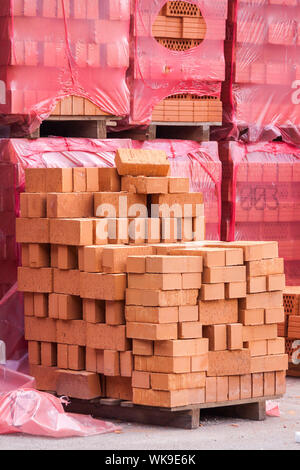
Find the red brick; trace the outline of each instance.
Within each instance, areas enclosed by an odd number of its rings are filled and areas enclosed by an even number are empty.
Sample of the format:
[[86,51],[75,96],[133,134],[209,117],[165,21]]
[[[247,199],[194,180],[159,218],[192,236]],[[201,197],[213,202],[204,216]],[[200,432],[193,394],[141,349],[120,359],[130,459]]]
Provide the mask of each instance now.
[[130,341],[126,338],[125,329],[125,325],[115,326],[108,325],[100,323],[98,324],[94,324],[86,323],[87,333],[87,338],[86,342],[87,346],[92,348],[105,350],[104,349],[121,351],[130,350]]
[[97,367],[96,371],[101,374],[104,374],[104,351],[102,350],[97,350],[96,353],[96,367]]
[[161,150],[147,150],[125,149],[119,149],[116,154],[115,162],[119,175],[126,176],[124,175],[141,176],[167,176],[169,172],[170,166],[165,152]]
[[57,250],[57,268],[69,270],[78,268],[77,252],[77,248],[72,246],[58,245]]
[[247,280],[247,293],[251,294],[254,293],[259,293],[264,292],[268,290],[267,287],[267,277],[265,276],[260,276],[256,277],[252,277]]
[[208,353],[200,355],[191,357],[191,372],[195,372],[206,371],[208,370]]
[[22,244],[21,247],[21,266],[25,267],[29,267],[29,244]]
[[34,316],[44,318],[48,316],[48,296],[47,294],[39,293],[34,293]]
[[58,245],[51,245],[50,249],[51,267],[58,267]]
[[184,194],[170,194],[152,195],[152,217],[170,218],[194,217],[198,217],[202,215],[201,213],[203,208],[203,193],[186,193]]
[[38,390],[56,392],[56,388],[58,375],[57,372],[57,368],[53,367],[47,367],[39,365],[35,365],[31,364],[30,367],[30,375],[34,377],[36,381],[36,387]]
[[[94,220],[94,241],[95,245],[106,245],[109,243],[109,222],[113,219],[96,219],[98,220]],[[110,240],[111,243],[113,241],[111,240]]]
[[200,273],[185,273],[183,274],[182,275],[182,289],[200,289],[202,284],[202,274]]
[[152,372],[167,373],[186,373],[190,372],[190,357],[172,357],[150,356],[134,356],[134,369],[140,371]]
[[177,273],[169,274],[131,274],[129,273],[127,277],[128,281],[128,288],[141,289],[147,290],[151,289],[156,290],[180,290],[182,287],[182,280],[181,275]]
[[244,345],[247,349],[249,349],[251,356],[255,357],[256,356],[263,356],[267,355],[267,340],[257,340],[255,341],[245,342]]
[[229,394],[228,399],[232,401],[241,399],[241,380],[240,376],[229,376]]
[[268,372],[277,371],[284,371],[288,369],[288,357],[285,353],[280,355],[275,355],[255,357],[251,357],[251,372],[254,373]]
[[93,273],[102,272],[103,269],[102,264],[103,247],[101,246],[85,246],[83,249],[83,264],[84,262],[83,270],[87,272]]
[[203,283],[212,283],[216,284],[221,283],[225,283],[246,282],[246,266],[228,266],[226,267],[205,267],[203,273]]
[[48,245],[40,244],[29,244],[28,247],[29,262],[28,266],[32,268],[50,267],[50,254],[49,247]]
[[203,259],[203,265],[206,267],[225,266],[225,256],[226,250],[222,248],[202,247],[200,246],[196,248],[185,247],[181,249],[177,248],[173,249],[171,254],[178,256],[201,256]]
[[168,190],[169,193],[189,193],[189,188],[190,184],[189,182],[189,178],[181,178],[169,177],[168,180],[169,185]]
[[246,282],[234,282],[226,284],[225,285],[225,295],[226,299],[238,299],[243,298],[246,296],[247,290],[247,286]]
[[152,341],[133,339],[132,344],[133,353],[134,355],[147,356],[152,356],[154,353],[154,345],[153,341]]
[[256,373],[252,374],[252,397],[256,398],[257,397],[262,397],[264,392],[264,382],[263,377],[264,379],[264,374],[260,373]]
[[189,404],[189,395],[186,390],[178,390],[168,391],[152,390],[142,389],[136,388],[138,389],[133,389],[133,403],[139,405],[170,408],[172,407],[185,406]]
[[268,372],[263,374],[264,376],[264,393],[263,391],[264,396],[271,396],[275,395],[275,373],[273,372]]
[[127,260],[127,273],[145,273],[146,267],[146,257],[144,256],[129,256]]
[[117,192],[121,191],[121,179],[117,172],[116,168],[99,168],[99,191],[112,192]]
[[108,243],[116,245],[128,244],[129,240],[129,218],[109,218],[104,220],[108,221],[107,222]]
[[121,352],[120,353],[120,375],[124,377],[130,377],[132,376],[133,364],[133,360],[132,351],[123,351]]
[[228,394],[229,396],[229,382],[228,377],[217,377],[216,385],[217,389],[217,402],[224,402],[228,400],[229,399]]
[[101,396],[101,390],[99,378],[99,375],[95,373],[83,371],[73,371],[59,370],[58,375],[56,389],[58,395],[69,396],[69,397],[87,400],[93,399]]
[[48,314],[50,318],[57,319],[59,318],[59,309],[58,302],[59,294],[52,293],[54,294],[49,294],[48,299]]
[[120,355],[118,351],[106,350],[104,350],[104,375],[109,376],[119,376],[120,374]]
[[107,247],[104,247],[102,260],[103,266],[103,271],[110,273],[125,273],[127,268],[127,260],[129,256],[142,256],[151,255],[154,249],[150,246],[111,246]]
[[121,399],[121,400],[132,401],[133,397],[133,392],[131,382],[131,378],[123,377],[106,377],[106,396],[110,398]]
[[54,343],[46,342],[42,342],[41,345],[41,364],[46,367],[53,367],[57,365],[57,345]]
[[159,341],[155,341],[155,347],[154,352],[156,356],[184,357],[187,356],[199,356],[204,354],[208,352],[208,340],[205,338],[200,338],[196,339],[171,340]]
[[246,298],[241,300],[241,305],[239,306],[243,309],[250,309],[265,308],[265,309],[282,307],[283,303],[283,297],[282,292],[267,292],[265,293],[253,294],[249,294]]
[[207,377],[206,380],[206,392],[205,399],[206,403],[213,403],[217,402],[217,378],[215,377]]
[[61,369],[67,369],[69,368],[68,357],[68,345],[66,344],[57,344],[57,367]]
[[187,339],[202,338],[202,324],[199,322],[182,322],[184,323],[179,323],[178,330],[178,337],[181,339]]
[[270,291],[277,291],[284,290],[286,285],[285,276],[284,274],[273,274],[275,275],[271,275],[267,276],[267,290]]
[[[126,322],[126,334],[128,338],[140,339],[151,340],[158,340],[177,339],[178,333],[177,323],[165,324],[139,323],[137,322]],[[202,328],[201,331],[202,334]]]
[[77,371],[86,369],[85,368],[85,348],[81,346],[75,345],[68,345],[68,369],[73,370],[77,370]]
[[50,240],[49,235],[49,219],[37,218],[29,219],[31,218],[16,218],[16,241],[19,243],[49,243]]
[[188,306],[179,306],[178,313],[178,321],[181,322],[194,322],[198,321],[198,317],[199,315],[198,310],[198,306],[193,306],[186,305]]
[[238,320],[238,304],[237,300],[219,300],[215,301],[206,302],[200,301],[199,304],[199,321],[204,325],[220,324],[231,323],[236,323]]
[[262,340],[267,339],[272,339],[277,337],[277,326],[276,324],[273,324],[269,325],[263,325],[247,326],[243,326],[243,341],[246,342]]
[[282,395],[286,393],[286,372],[284,371],[276,371],[275,374],[275,391],[276,395]]
[[113,192],[101,192],[97,193],[94,193],[94,214],[96,217],[109,218],[113,219],[118,218],[132,218],[141,216],[140,207],[144,207],[144,211],[143,215],[145,216],[147,208],[147,199],[146,195],[136,194],[131,193]]
[[36,292],[51,293],[53,289],[53,272],[52,268],[43,268],[35,269],[24,267],[18,267],[18,290],[26,292]]
[[252,310],[240,310],[239,313],[239,321],[244,325],[262,325],[266,322],[264,320],[265,314],[265,310],[263,309],[254,309]]
[[154,307],[132,306],[126,306],[125,312],[126,320],[130,322],[155,323],[174,323],[178,322],[178,307]]
[[164,194],[168,193],[169,185],[168,178],[160,177],[151,177],[139,176],[135,177],[131,176],[122,177],[121,187],[122,191],[124,191],[141,194]]
[[31,193],[45,193],[46,191],[46,171],[48,171],[44,168],[42,168],[36,169],[29,168],[25,169],[25,184],[26,192]]
[[265,322],[266,324],[279,323],[284,322],[285,318],[284,308],[282,307],[278,308],[266,309],[265,312]]
[[251,360],[250,352],[246,349],[236,351],[212,351],[208,352],[208,357],[209,365],[207,375],[210,376],[219,376],[236,375],[240,375],[247,374],[251,372]]
[[202,257],[198,256],[157,256],[147,256],[146,261],[146,271],[149,273],[198,273],[202,272],[203,268]]
[[213,325],[209,326],[205,326],[203,329],[203,336],[209,340],[209,350],[212,351],[219,351],[226,350],[227,348],[227,334],[226,325]]
[[205,301],[218,300],[223,300],[225,297],[225,285],[221,283],[222,284],[202,284],[202,287],[200,292],[201,300]]
[[80,297],[76,296],[63,294],[59,294],[58,299],[58,314],[60,320],[80,320],[82,317],[82,302]]
[[87,177],[86,168],[80,167],[76,167],[74,168],[73,169],[73,191],[76,192],[83,192],[87,191]]
[[284,274],[284,262],[283,258],[275,258],[273,259],[267,259],[258,261],[254,261],[246,263],[247,271],[247,275],[252,277],[253,276],[265,276],[279,274]]
[[74,296],[80,296],[80,274],[81,274],[79,270],[62,270],[53,268],[53,289],[56,293],[73,295]]
[[41,364],[41,343],[36,341],[29,341],[28,344],[28,356],[29,362],[30,364],[39,365]]
[[84,346],[87,344],[86,335],[86,323],[82,320],[71,320],[67,321],[61,320],[57,320],[56,323],[57,338],[57,342],[63,344],[75,345]]
[[132,387],[135,388],[142,388],[149,389],[150,387],[150,373],[145,372],[133,371],[132,374]]
[[149,219],[145,219],[146,227],[146,242],[149,244],[156,244],[160,243],[161,239],[161,220],[158,218],[147,218]]
[[93,225],[94,223],[92,219],[50,219],[50,242],[51,244],[80,246],[93,245]]
[[284,354],[285,352],[285,338],[284,338],[278,337],[280,338],[271,339],[267,341],[267,353],[268,355],[277,354]]
[[57,192],[58,193],[73,192],[73,185],[72,168],[46,168],[46,192],[53,193]]
[[105,304],[105,315],[106,323],[110,325],[120,325],[125,324],[124,302],[122,301],[106,301]]
[[94,213],[94,202],[93,193],[52,193],[47,195],[47,217],[52,218],[78,218],[93,217]]
[[125,297],[126,281],[126,274],[112,274],[92,273],[80,272],[80,294],[82,298],[90,298],[102,300],[113,300],[111,301],[123,300]]
[[34,294],[32,293],[24,293],[24,315],[27,316],[34,316]]
[[243,325],[239,323],[234,323],[236,324],[228,324],[227,327],[227,335],[228,349],[231,350],[238,350],[243,348]]
[[100,191],[99,186],[99,169],[97,168],[86,168],[86,190],[92,192],[96,192]]
[[248,375],[241,375],[240,378],[241,393],[240,398],[243,399],[251,398],[252,394],[252,378],[251,374],[246,374]]
[[151,373],[151,388],[155,390],[181,390],[202,388],[205,387],[205,375],[204,371],[199,373],[173,374]]
[[20,196],[20,210],[22,218],[43,218],[47,217],[46,200],[46,194],[39,193],[21,193]]
[[88,299],[83,299],[83,320],[89,323],[105,323],[105,302],[100,300]]

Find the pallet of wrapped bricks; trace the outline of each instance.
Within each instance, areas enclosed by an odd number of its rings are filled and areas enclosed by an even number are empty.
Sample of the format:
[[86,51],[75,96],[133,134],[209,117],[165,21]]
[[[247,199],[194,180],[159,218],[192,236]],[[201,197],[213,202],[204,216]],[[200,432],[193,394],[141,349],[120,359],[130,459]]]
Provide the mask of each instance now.
[[223,163],[222,190],[222,238],[228,240],[278,240],[280,257],[285,259],[285,272],[287,279],[287,285],[299,285],[300,281],[300,231],[300,201],[298,191],[300,176],[300,151],[298,147],[278,142],[264,142],[253,144],[246,144],[233,142],[219,144],[219,156]]
[[284,291],[284,301],[285,319],[279,328],[279,335],[284,337],[286,346],[286,354],[288,354],[289,362],[289,367],[286,375],[295,376],[300,376],[300,367],[299,369],[300,359],[299,353],[300,345],[300,295],[300,286],[293,286],[291,287],[287,287]]
[[[223,88],[224,122],[228,136],[239,139],[239,132],[243,132],[243,139],[252,142],[256,142],[260,140],[272,140],[280,136],[284,141],[299,144],[300,140],[299,97],[299,38],[299,4],[298,0],[287,1],[283,0],[264,2],[238,0],[229,2],[230,10],[227,31],[227,46],[225,50],[225,57],[227,64],[227,78]],[[224,140],[224,131],[222,135]]]
[[136,0],[135,4],[133,36],[135,40],[132,69],[130,76],[132,109],[131,116],[132,125],[152,122],[180,122],[184,124],[195,122],[202,123],[222,123],[221,83],[225,77],[224,42],[226,35],[227,1],[219,0],[213,3],[207,0],[183,1],[169,1],[161,0],[155,3],[150,0]]
[[[31,373],[36,379],[38,388],[85,400],[101,397],[117,398],[141,405],[169,408],[207,403],[215,404],[242,399],[276,396],[284,394],[287,357],[284,353],[284,340],[277,337],[277,323],[283,321],[282,292],[284,285],[283,265],[278,256],[277,242],[245,242],[238,243],[204,242],[203,194],[188,193],[188,180],[168,177],[169,165],[164,152],[121,150],[116,155],[117,169],[60,168],[27,170],[26,175],[26,190],[21,199],[21,218],[17,220],[17,239],[22,245],[22,265],[19,269],[19,289],[24,292],[25,320],[25,334],[28,341]],[[186,218],[179,217],[185,205],[189,206]],[[151,207],[151,218],[146,211]]]
[[8,0],[2,0],[0,8],[0,24],[3,31],[0,50],[0,89],[2,93],[0,103],[1,123],[17,133],[32,133],[53,110],[55,115],[103,115],[125,116],[129,114],[129,92],[125,80],[126,71],[129,65],[129,37],[130,7],[129,0],[103,0],[99,1],[77,0],[19,0],[12,2]]

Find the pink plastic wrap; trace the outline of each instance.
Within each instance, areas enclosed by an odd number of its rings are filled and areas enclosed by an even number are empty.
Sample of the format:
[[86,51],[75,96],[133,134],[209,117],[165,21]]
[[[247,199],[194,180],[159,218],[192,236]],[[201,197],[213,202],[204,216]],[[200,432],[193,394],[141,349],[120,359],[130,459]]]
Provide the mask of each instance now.
[[[131,122],[135,124],[150,123],[153,109],[160,101],[171,95],[180,94],[194,94],[202,97],[207,96],[220,97],[221,83],[225,77],[224,45],[227,13],[227,0],[188,0],[188,4],[196,5],[200,10],[203,18],[202,23],[206,31],[203,41],[195,44],[188,50],[171,50],[155,39],[153,27],[162,8],[166,4],[166,0],[135,0],[134,29],[134,46],[132,74],[131,78],[132,96]],[[159,16],[162,26],[157,28],[157,33],[166,43],[170,37],[174,41],[178,38],[192,41],[198,37],[189,21],[197,18],[183,18],[183,23],[176,24],[176,16],[174,26],[163,25],[165,16]],[[172,120],[177,121],[179,116],[175,116]]]
[[44,119],[48,117],[58,101],[70,95],[86,98],[106,113],[119,116],[129,115],[129,92],[125,79],[126,73],[129,63],[130,0],[1,0],[0,11],[0,124],[14,127],[24,134],[35,130]]
[[227,75],[227,81],[223,86],[224,118],[224,129],[217,132],[219,137],[224,138],[229,136],[237,140],[240,134],[242,139],[249,142],[266,141],[271,140],[279,136],[289,143],[300,144],[300,61],[299,57],[300,45],[300,0],[234,0],[230,2],[231,8],[228,29],[228,37],[229,43],[226,49]]
[[285,258],[285,269],[287,285],[300,285],[300,156],[300,148],[284,143],[269,143],[247,144],[230,142],[220,144],[220,157],[223,161],[223,184],[222,188],[223,210],[223,237],[229,241],[238,240],[276,240],[279,244],[279,256]]
[[[49,437],[60,438],[80,436],[84,437],[118,431],[120,428],[111,423],[94,419],[90,416],[81,415],[69,413],[65,413],[63,405],[67,401],[64,399],[60,399],[49,394],[35,390],[31,388],[17,388],[1,394],[1,383],[0,385],[0,434],[4,434],[21,433]],[[3,371],[0,369],[1,376]]]

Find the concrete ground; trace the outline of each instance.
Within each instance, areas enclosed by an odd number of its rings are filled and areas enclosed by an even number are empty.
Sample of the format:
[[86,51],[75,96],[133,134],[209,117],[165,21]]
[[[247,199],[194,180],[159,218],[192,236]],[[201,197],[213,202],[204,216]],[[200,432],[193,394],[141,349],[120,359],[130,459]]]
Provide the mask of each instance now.
[[0,450],[300,450],[300,444],[295,443],[295,432],[300,431],[300,378],[287,378],[287,393],[279,402],[281,417],[267,417],[266,421],[260,422],[228,418],[216,417],[211,414],[205,414],[200,428],[195,430],[184,430],[141,425],[137,425],[133,423],[121,423],[122,432],[84,438],[76,438],[60,439],[44,438],[21,435],[0,436]]

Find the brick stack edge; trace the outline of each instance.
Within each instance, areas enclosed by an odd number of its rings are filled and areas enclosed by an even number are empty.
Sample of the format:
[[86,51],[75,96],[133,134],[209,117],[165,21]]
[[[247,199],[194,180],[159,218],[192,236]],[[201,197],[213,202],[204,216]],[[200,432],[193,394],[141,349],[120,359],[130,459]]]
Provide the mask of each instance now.
[[[168,177],[169,167],[165,153],[159,151],[119,150],[116,157],[117,169],[81,168],[32,169],[26,171],[26,192],[21,195],[21,218],[17,219],[17,241],[22,244],[22,263],[18,275],[19,290],[24,292],[25,332],[29,350],[30,372],[36,378],[38,389],[81,399],[102,397],[117,398],[142,405],[169,407],[279,395],[285,393],[285,372],[289,364],[283,338],[278,338],[278,324],[284,320],[283,293],[285,282],[282,259],[278,258],[277,242],[205,242],[202,193],[188,193],[189,179]],[[131,210],[134,203],[149,208],[151,204],[190,205],[190,215],[181,225],[172,212],[167,219],[160,209],[152,218]],[[98,209],[108,204],[115,209],[114,219]],[[125,196],[128,202],[127,209],[119,200]],[[111,237],[112,227],[116,227],[116,233]]]

